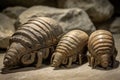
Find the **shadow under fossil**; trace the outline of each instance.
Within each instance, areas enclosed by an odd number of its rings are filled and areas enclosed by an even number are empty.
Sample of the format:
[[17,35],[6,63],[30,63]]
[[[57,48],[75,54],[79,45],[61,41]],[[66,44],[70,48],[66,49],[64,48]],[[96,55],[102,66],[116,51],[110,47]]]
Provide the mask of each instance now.
[[2,71],[1,74],[4,74],[13,73],[26,71],[36,70],[49,67],[50,66],[48,66],[44,64],[39,68],[38,68],[31,66],[18,67],[15,67],[10,69],[6,68],[2,68],[1,71]]
[[[60,67],[55,67],[54,70],[60,70],[71,69],[75,68],[80,67],[85,64],[87,63],[85,61],[82,65],[72,64],[72,66],[67,68],[66,67],[65,65],[61,65]],[[99,70],[103,70],[103,71],[116,69],[117,68],[119,67],[120,63],[119,61],[115,61],[114,67],[109,67],[105,69],[100,66],[98,66],[95,68],[93,69]],[[89,64],[88,67],[90,67]]]
[[86,60],[82,63],[84,64],[79,64],[75,62],[74,61],[70,67],[68,67],[65,65],[61,65],[58,67],[54,67],[54,70],[58,70],[71,69],[76,68],[81,66],[87,63],[89,61]]
[[[36,70],[44,68],[50,67],[50,65],[43,64],[40,68],[36,68],[31,66],[19,67],[15,67],[11,69],[3,68],[0,70],[2,71],[1,74],[15,73],[18,72],[29,71]],[[75,68],[80,67],[85,64],[86,64],[86,62],[81,65],[75,64],[74,63],[71,65],[72,66],[68,68],[64,65],[59,66],[61,67],[56,67],[52,70],[60,70],[71,69]],[[119,67],[120,63],[119,61],[116,61],[114,67],[113,68],[109,67],[106,69],[103,68],[98,66],[94,69],[98,70],[103,70],[103,71],[116,69],[117,68]]]
[[[50,67],[50,63],[47,62],[47,63],[42,64],[40,68],[37,68],[32,65],[19,67],[15,67],[10,69],[6,68],[2,68],[1,71],[2,71],[1,74],[15,73],[18,72],[29,71],[41,69],[45,68]],[[89,61],[85,60],[87,61],[84,60],[83,64],[79,65],[78,63],[71,63],[73,64],[69,67],[66,67],[66,65],[62,65],[58,67],[54,67],[53,70],[59,70],[72,69],[83,66],[85,64]],[[111,67],[106,68],[108,69],[101,68],[103,67],[98,66],[94,69],[98,70],[103,70],[103,71],[116,69],[117,68],[119,67],[120,63],[119,61],[115,61],[114,67],[113,68]],[[88,67],[90,67],[89,65]],[[49,60],[49,59],[48,58],[48,60]]]
[[[27,71],[36,70],[44,68],[50,67],[50,63],[44,63],[46,64],[42,64],[40,68],[36,68],[32,66],[34,65],[32,65],[21,67],[15,67],[10,69],[6,68],[2,68],[1,71],[2,71],[1,74],[4,74],[13,73]],[[59,67],[54,68],[53,70],[58,70],[67,69],[71,69],[79,67],[85,64],[87,61],[84,61],[82,65],[77,64],[79,63],[74,63],[71,65],[72,66],[68,68],[64,65],[62,65]]]
[[97,70],[101,70],[105,71],[108,70],[112,70],[118,68],[120,64],[120,62],[116,60],[114,65],[112,66],[114,67],[103,68],[100,66],[96,66],[95,70],[96,69]]

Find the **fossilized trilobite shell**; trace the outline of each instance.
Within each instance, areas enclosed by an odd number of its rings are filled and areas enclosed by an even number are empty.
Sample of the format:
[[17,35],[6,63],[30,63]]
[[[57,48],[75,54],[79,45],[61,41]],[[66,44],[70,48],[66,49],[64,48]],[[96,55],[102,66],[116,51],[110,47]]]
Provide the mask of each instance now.
[[71,56],[80,51],[84,46],[85,45],[87,44],[88,36],[86,33],[80,30],[73,30],[69,32],[62,37],[59,42],[57,46],[55,51],[58,52],[59,52],[64,55],[67,56]]
[[35,51],[55,45],[58,43],[60,35],[63,33],[61,26],[54,20],[50,18],[44,17],[33,17],[35,18],[31,18],[28,22],[24,24],[11,36],[9,48],[6,54],[5,55],[4,61],[4,65],[6,65],[11,62],[12,63],[8,65],[14,65],[20,61],[21,56],[23,56],[25,54],[34,53],[34,51]]
[[108,53],[109,54],[110,52],[110,56],[112,51],[113,51],[114,47],[114,40],[112,35],[109,31],[103,30],[98,30],[94,32],[90,35],[88,42],[88,48],[91,54],[94,55],[94,56],[100,54],[98,55],[102,54],[100,55]]
[[23,26],[19,28],[12,36],[10,40],[10,43],[15,42],[19,42],[27,47],[33,48],[31,47],[35,48],[35,46],[39,45],[39,48],[41,48],[49,46],[57,43],[58,41],[58,36],[63,33],[62,30],[61,26],[59,26],[57,22],[50,18],[42,17],[34,17],[36,18],[31,18],[28,22],[22,25]]
[[64,35],[62,37],[57,45],[55,52],[54,51],[53,55],[51,59],[51,64],[53,61],[53,66],[59,66],[62,62],[63,59],[68,58],[75,55],[77,56],[77,54],[79,54],[83,49],[86,44],[87,44],[88,36],[84,31],[78,30],[72,30],[70,31]]

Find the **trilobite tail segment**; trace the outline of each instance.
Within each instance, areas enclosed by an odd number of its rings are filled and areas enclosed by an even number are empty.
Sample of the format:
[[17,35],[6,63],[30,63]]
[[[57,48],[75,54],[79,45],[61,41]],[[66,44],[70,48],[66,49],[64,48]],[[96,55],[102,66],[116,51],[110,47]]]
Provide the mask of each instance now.
[[51,63],[53,67],[57,67],[61,65],[61,64],[68,65],[66,66],[70,67],[73,61],[74,63],[77,59],[78,55],[82,55],[82,53],[80,53],[83,49],[86,44],[87,44],[88,36],[86,33],[80,30],[72,30],[70,31],[64,35],[62,37],[58,43],[55,51],[52,56],[51,61]]
[[88,57],[89,65],[93,68],[94,68],[99,65],[100,66],[104,68],[106,68],[110,66],[114,66],[112,65],[114,64],[117,53],[117,51],[115,47],[114,40],[112,35],[109,31],[103,30],[98,30],[94,32],[90,35],[88,42],[88,48],[89,52]]
[[[5,64],[6,66],[8,62],[10,62],[12,63],[8,65],[16,65],[13,62],[13,61],[17,63],[17,62],[21,62],[23,65],[27,65],[31,64],[35,61],[37,61],[34,59],[40,59],[38,55],[40,55],[44,54],[43,52],[39,54],[39,51],[44,48],[48,48],[52,46],[57,44],[60,36],[63,32],[61,26],[59,26],[59,24],[54,20],[50,18],[44,17],[34,17],[29,20],[18,29],[12,36],[10,40],[10,47],[7,52],[5,56],[4,66]],[[38,61],[37,60],[38,64],[42,64],[40,63],[42,62]],[[36,58],[36,54],[37,56],[39,58]],[[18,58],[14,57],[17,56]],[[10,55],[9,56],[9,57],[6,56]]]

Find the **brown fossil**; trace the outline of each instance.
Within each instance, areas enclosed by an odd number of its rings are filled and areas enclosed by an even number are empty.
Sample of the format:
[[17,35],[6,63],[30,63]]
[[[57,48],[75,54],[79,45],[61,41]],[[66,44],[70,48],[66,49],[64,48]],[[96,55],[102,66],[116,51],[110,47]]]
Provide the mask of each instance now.
[[73,62],[74,62],[78,59],[79,64],[82,64],[82,60],[85,55],[83,52],[83,50],[86,44],[87,44],[88,36],[86,33],[80,30],[73,30],[71,31],[70,31],[64,35],[63,35],[58,44],[56,48],[54,53],[53,54],[51,58],[51,63],[52,65],[50,66],[56,67],[60,66],[62,64],[68,66],[66,67],[70,67],[72,63]]
[[94,32],[90,35],[88,42],[88,51],[89,49],[88,57],[89,65],[93,68],[97,67],[95,66],[100,66],[104,68],[107,68],[111,66],[112,67],[114,66],[116,55],[117,57],[117,51],[115,47],[114,40],[112,35],[109,31],[103,30],[98,30]]
[[37,59],[36,67],[40,67],[43,58],[46,59],[48,57],[49,53],[49,48],[50,48],[58,43],[60,35],[63,33],[61,26],[54,20],[50,18],[44,17],[35,17],[33,18],[32,18],[26,23],[21,26],[23,27],[21,27],[11,36],[9,48],[6,53],[4,58],[4,62],[3,62],[5,67],[9,67],[18,66],[19,64],[28,65],[34,63],[35,59]]

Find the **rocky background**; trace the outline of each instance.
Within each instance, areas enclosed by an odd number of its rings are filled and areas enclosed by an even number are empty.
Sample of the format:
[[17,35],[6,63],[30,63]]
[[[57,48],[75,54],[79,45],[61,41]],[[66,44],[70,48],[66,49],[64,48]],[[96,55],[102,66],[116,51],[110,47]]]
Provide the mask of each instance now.
[[9,44],[9,40],[10,36],[14,33],[16,29],[26,22],[30,17],[39,16],[45,16],[50,17],[54,19],[60,23],[63,28],[64,31],[67,31],[72,29],[77,28],[81,29],[85,31],[89,34],[93,31],[97,29],[105,29],[109,30],[114,34],[119,34],[120,32],[120,1],[118,0],[1,0],[0,3],[0,43],[0,48],[2,49],[6,49]]
[[[9,41],[10,37],[18,28],[19,27],[26,22],[29,18],[37,16],[45,16],[50,17],[54,19],[59,22],[65,32],[75,28],[84,30],[85,31],[89,34],[95,30],[98,29],[106,29],[112,32],[115,40],[116,48],[118,49],[118,53],[117,60],[120,61],[120,12],[120,0],[0,0],[0,73],[2,73],[3,63],[4,54],[9,44]],[[17,70],[19,71],[13,71],[12,73],[6,74],[0,74],[0,80],[120,80],[120,75],[119,77],[120,71],[120,67],[119,65],[114,69],[106,71],[101,70],[91,69],[92,68],[88,66],[88,63],[85,64],[81,66],[75,66],[74,68],[66,69],[64,68],[60,70],[53,70],[53,68],[48,65],[47,66],[43,65],[41,69],[37,69],[29,67],[20,69]]]
[[105,29],[110,30],[112,33],[117,34],[115,33],[120,33],[120,1],[118,0],[4,0],[0,1],[0,41],[0,48],[2,49],[6,49],[9,43],[9,39],[10,37],[20,25],[26,22],[30,17],[39,16],[45,16],[50,17],[54,19],[60,23],[63,28],[64,31],[67,31],[71,29],[78,28],[79,28],[89,33],[90,33],[96,29]]

